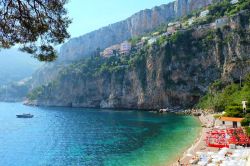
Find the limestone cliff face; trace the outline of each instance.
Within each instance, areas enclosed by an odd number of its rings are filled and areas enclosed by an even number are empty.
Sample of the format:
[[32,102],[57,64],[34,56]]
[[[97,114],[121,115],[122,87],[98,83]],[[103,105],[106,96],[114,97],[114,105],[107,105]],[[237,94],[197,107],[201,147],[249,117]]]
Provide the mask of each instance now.
[[32,78],[30,82],[29,89],[29,91],[33,89],[42,85],[45,85],[49,83],[55,79],[61,70],[69,65],[70,64],[62,63],[48,63],[44,65],[35,72],[33,73]]
[[36,105],[59,106],[87,107],[104,108],[134,108],[145,109],[182,106],[191,106],[196,103],[200,96],[206,92],[209,84],[221,78],[227,81],[237,81],[246,74],[250,72],[250,38],[249,25],[244,24],[233,30],[229,26],[220,30],[200,29],[189,30],[180,34],[174,41],[169,41],[159,45],[156,44],[149,47],[145,47],[139,55],[143,57],[137,65],[127,66],[121,66],[115,72],[103,72],[99,74],[86,77],[82,65],[71,68],[63,74],[60,74],[51,84],[44,86],[36,92],[36,96],[28,102]]
[[61,47],[60,55],[59,57],[61,61],[75,60],[81,58],[88,56],[94,52],[98,48],[103,49],[111,45],[119,43],[130,38],[134,36],[141,35],[145,33],[150,31],[163,23],[165,23],[178,18],[187,14],[192,11],[208,5],[212,3],[212,0],[177,0],[173,2],[166,5],[162,5],[149,10],[149,9],[144,10],[137,13],[127,19],[111,25],[102,28],[84,35],[77,38],[72,39]]
[[130,38],[134,36],[140,35],[150,31],[163,23],[166,23],[177,18],[187,14],[196,9],[198,9],[212,3],[211,0],[177,0],[177,1],[164,5],[159,6],[149,10],[149,9],[141,11],[135,14],[127,19],[111,25],[107,26],[95,31],[89,33],[80,37],[72,39],[61,47],[59,59],[56,63],[48,64],[45,65],[34,73],[31,80],[28,85],[24,85],[25,87],[24,89],[11,85],[7,88],[0,88],[0,101],[21,101],[25,98],[25,94],[29,91],[39,86],[48,84],[56,78],[58,74],[61,69],[69,64],[71,60],[74,61],[88,56],[99,48],[103,49],[111,45],[119,43]]

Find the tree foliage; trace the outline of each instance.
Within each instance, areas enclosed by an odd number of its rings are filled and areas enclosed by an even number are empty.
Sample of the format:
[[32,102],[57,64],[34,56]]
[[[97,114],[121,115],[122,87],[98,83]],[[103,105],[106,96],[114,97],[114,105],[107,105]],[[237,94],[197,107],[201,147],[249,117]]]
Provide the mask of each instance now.
[[[241,105],[242,100],[247,100],[249,104],[250,100],[250,83],[249,85],[250,78],[250,74],[249,74],[244,78],[243,85],[241,88],[239,83],[233,83],[228,85],[224,84],[220,81],[217,81],[211,85],[209,89],[210,89],[208,93],[202,98],[201,99],[197,105],[197,107],[207,109],[205,108],[213,109],[217,111],[225,111],[229,113],[227,114],[232,114],[233,112],[237,114],[241,111],[242,113],[242,103]],[[247,112],[250,112],[249,106]]]
[[70,23],[70,19],[66,16],[67,12],[64,6],[67,2],[67,0],[0,0],[0,48],[9,48],[17,44],[21,46],[21,50],[33,55],[41,61],[53,61],[56,57],[56,52],[54,48],[55,45],[63,43],[66,38],[69,38],[69,35],[66,29]]

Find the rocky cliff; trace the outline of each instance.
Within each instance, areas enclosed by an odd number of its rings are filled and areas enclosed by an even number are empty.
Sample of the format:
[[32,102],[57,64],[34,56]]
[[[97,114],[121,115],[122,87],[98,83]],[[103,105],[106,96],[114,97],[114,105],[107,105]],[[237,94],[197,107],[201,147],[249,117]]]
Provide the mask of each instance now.
[[79,62],[61,70],[56,79],[48,84],[35,89],[29,96],[29,103],[37,105],[58,106],[88,107],[105,108],[134,108],[145,109],[180,106],[184,107],[193,105],[207,90],[209,84],[218,79],[222,79],[226,82],[230,82],[239,81],[240,77],[245,75],[250,72],[250,41],[249,18],[249,11],[231,18],[231,26],[226,26],[220,29],[198,28],[191,29],[177,33],[171,37],[165,38],[150,46],[146,45],[129,56],[123,57],[114,57],[109,59],[97,58]]
[[141,35],[152,30],[158,26],[162,24],[178,18],[182,16],[186,15],[190,12],[208,5],[212,3],[212,0],[175,0],[177,1],[168,4],[159,6],[149,10],[149,9],[144,10],[137,13],[125,20],[110,25],[76,38],[72,39],[61,47],[59,59],[63,61],[75,60],[81,58],[88,56],[94,52],[98,48],[103,49],[111,45],[116,44],[133,37],[139,35]]
[[[189,13],[194,10],[201,8],[208,5],[212,3],[212,0],[177,0],[177,1],[164,5],[159,6],[149,10],[149,9],[141,11],[135,14],[127,19],[111,25],[102,28],[84,35],[77,38],[72,39],[61,47],[60,54],[58,61],[53,63],[44,65],[33,74],[32,79],[29,83],[29,85],[25,85],[26,93],[31,90],[37,87],[48,83],[55,79],[61,69],[69,64],[73,61],[81,59],[90,55],[98,48],[103,49],[111,45],[116,44],[135,36],[144,34],[144,33],[148,32],[162,24],[176,19]],[[25,94],[24,89],[20,89],[19,86],[14,86],[19,83],[14,83],[7,87],[0,88],[0,101],[21,101],[25,98]],[[17,95],[19,92],[23,95]]]

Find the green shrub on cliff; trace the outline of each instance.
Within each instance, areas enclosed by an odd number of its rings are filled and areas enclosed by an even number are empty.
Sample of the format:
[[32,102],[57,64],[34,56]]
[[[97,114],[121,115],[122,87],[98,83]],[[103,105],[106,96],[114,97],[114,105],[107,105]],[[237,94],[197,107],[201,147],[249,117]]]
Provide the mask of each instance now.
[[214,3],[216,4],[211,5],[208,7],[209,11],[209,16],[211,16],[215,18],[223,17],[224,16],[226,11],[231,7],[230,0],[224,0],[218,3]]
[[227,9],[226,14],[229,15],[233,15],[237,13],[242,10],[250,9],[250,1],[248,0],[239,0],[239,2],[237,4],[229,6],[231,7]]
[[238,116],[237,112],[241,109],[242,110],[241,104],[242,100],[247,100],[249,104],[250,102],[250,74],[247,75],[243,82],[243,88],[242,86],[241,88],[239,83],[234,83],[227,85],[221,82],[222,81],[217,81],[214,83],[209,87],[209,91],[205,96],[201,98],[199,102],[196,106],[200,108],[207,109],[213,109],[216,111],[228,111],[228,114],[233,114],[232,110],[236,111],[234,113]]
[[32,101],[33,100],[34,100],[41,95],[44,90],[44,86],[41,86],[34,89],[34,90],[27,95],[27,98]]
[[244,116],[243,113],[242,106],[238,105],[234,106],[226,106],[225,110],[226,114],[225,112],[224,116],[229,117],[243,117]]
[[159,46],[163,45],[167,40],[167,37],[166,36],[162,36],[157,40],[156,44]]
[[235,4],[230,4],[231,0],[223,0],[218,3],[213,4],[208,7],[209,11],[209,14],[208,14],[206,23],[213,22],[215,19],[220,18],[224,16],[230,16],[234,15],[243,10],[250,9],[250,1],[248,0],[239,0],[239,2]]
[[[241,124],[242,126],[249,126],[250,123],[250,113],[248,113],[245,115],[244,119],[241,121]],[[249,130],[250,131],[250,130]],[[249,133],[250,133],[250,132]]]

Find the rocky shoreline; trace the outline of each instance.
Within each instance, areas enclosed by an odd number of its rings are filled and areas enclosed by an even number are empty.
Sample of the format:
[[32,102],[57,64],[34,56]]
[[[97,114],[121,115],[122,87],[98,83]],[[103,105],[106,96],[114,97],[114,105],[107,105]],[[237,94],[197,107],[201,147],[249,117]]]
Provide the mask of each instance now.
[[[173,113],[179,115],[188,115],[195,116],[200,117],[198,116],[212,114],[214,113],[214,110],[208,109],[198,109],[192,108],[188,109],[184,109],[180,107],[171,107],[173,108],[157,109],[149,109],[145,111],[160,113]],[[25,100],[24,102],[23,100],[23,104],[29,106],[39,106],[35,101],[31,102],[29,100]],[[130,109],[128,108],[116,108],[119,109]],[[110,109],[108,108],[99,108],[102,109]],[[109,108],[112,109],[117,109],[115,108]],[[82,108],[86,108],[84,107],[79,107]],[[139,109],[137,110],[141,110],[143,109]],[[145,110],[144,108],[143,110]]]
[[174,108],[170,109],[168,108],[166,109],[160,109],[156,112],[163,113],[174,113],[180,115],[187,115],[198,116],[212,114],[214,113],[214,110],[210,109],[194,109],[196,108],[188,109]]
[[[200,117],[198,116],[212,114],[214,113],[214,110],[210,109],[198,109],[194,108],[186,109],[179,107],[171,107],[173,108],[156,109],[149,109],[145,111],[160,113],[173,113],[179,115],[188,115],[195,116]],[[24,102],[23,100],[23,104],[29,106],[40,106],[35,102],[37,101],[30,102],[29,100],[25,100]],[[116,108],[119,109],[130,109],[128,108]],[[107,108],[99,108],[102,109],[109,109]],[[109,108],[112,109],[117,109],[115,108]],[[84,107],[79,107],[82,108],[86,108]],[[137,110],[141,110],[143,109],[139,109]],[[144,108],[143,110],[145,110]]]

